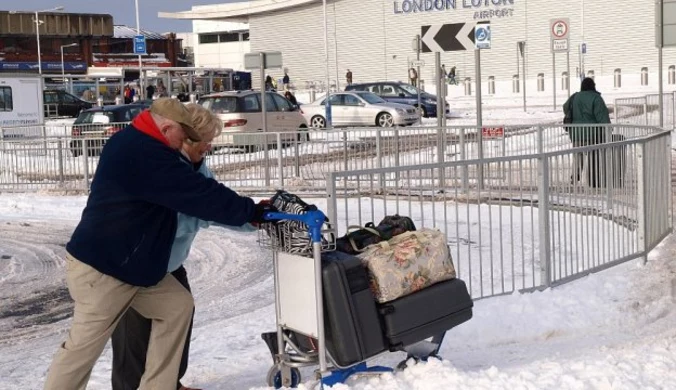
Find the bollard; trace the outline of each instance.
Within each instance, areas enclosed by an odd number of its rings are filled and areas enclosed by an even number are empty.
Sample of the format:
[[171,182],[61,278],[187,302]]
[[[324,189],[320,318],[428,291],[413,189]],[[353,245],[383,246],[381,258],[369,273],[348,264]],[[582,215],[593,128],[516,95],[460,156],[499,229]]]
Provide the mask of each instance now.
[[545,90],[544,79],[544,73],[538,73],[537,76],[537,88],[538,92],[542,92]]
[[494,95],[495,93],[495,77],[493,76],[489,76],[488,79],[488,94],[490,95]]
[[621,88],[622,85],[621,80],[621,70],[622,69],[618,68],[614,70],[614,88]]
[[589,70],[587,73],[587,77],[592,79],[595,80],[595,74],[594,70]]
[[465,78],[464,82],[465,90],[465,95],[468,96],[472,95],[472,89],[471,78]]
[[103,105],[103,99],[102,97],[98,97],[96,101],[97,102],[97,106],[102,107]]
[[520,93],[520,86],[519,75],[513,75],[512,82],[512,87],[513,93]]
[[123,99],[121,97],[117,96],[115,99],[115,105],[122,105],[123,103]]
[[643,86],[647,86],[648,84],[648,68],[646,67],[642,67],[641,70],[641,85]]
[[190,94],[189,95],[189,99],[190,103],[194,103],[193,104],[197,102],[197,99],[196,94],[192,93]]
[[570,78],[568,72],[563,72],[561,76],[561,90],[569,90],[570,88]]
[[309,98],[310,102],[314,102],[316,98],[316,92],[314,87],[312,87],[309,91]]
[[676,84],[676,66],[672,65],[668,67],[668,84],[672,85]]
[[422,80],[419,80],[420,91],[424,92],[425,90],[425,81],[421,79]]

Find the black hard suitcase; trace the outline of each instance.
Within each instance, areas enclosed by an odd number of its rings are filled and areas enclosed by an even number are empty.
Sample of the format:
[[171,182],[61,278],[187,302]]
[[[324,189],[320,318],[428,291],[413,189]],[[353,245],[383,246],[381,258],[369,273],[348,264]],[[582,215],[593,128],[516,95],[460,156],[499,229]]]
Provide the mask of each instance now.
[[347,366],[357,363],[384,351],[388,349],[383,338],[381,326],[375,299],[369,288],[369,281],[367,271],[358,257],[338,252],[330,252],[322,254],[322,272],[324,299],[326,341],[328,351],[340,366]]
[[[607,178],[612,178],[612,188],[622,188],[624,184],[624,177],[626,169],[626,165],[627,155],[626,146],[615,146],[601,150],[595,150],[588,153],[588,167],[587,169],[589,186],[593,188],[605,188],[610,180]],[[625,140],[625,136],[618,134],[612,134],[611,142],[620,142]],[[610,153],[610,161],[611,167],[607,167],[608,161],[606,157],[606,153]]]
[[387,303],[379,304],[379,310],[383,324],[384,334],[390,351],[402,350],[404,347],[444,332],[471,319],[473,302],[463,281],[459,279],[451,279],[431,286],[422,290]]

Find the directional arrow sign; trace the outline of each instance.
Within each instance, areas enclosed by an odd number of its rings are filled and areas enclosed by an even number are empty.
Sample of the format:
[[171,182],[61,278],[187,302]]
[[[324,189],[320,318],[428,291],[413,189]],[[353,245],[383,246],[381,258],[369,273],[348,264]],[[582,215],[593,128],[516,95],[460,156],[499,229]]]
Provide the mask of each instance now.
[[441,52],[456,51],[475,50],[475,23],[456,23],[454,24],[432,25],[422,26],[421,30],[422,52]]

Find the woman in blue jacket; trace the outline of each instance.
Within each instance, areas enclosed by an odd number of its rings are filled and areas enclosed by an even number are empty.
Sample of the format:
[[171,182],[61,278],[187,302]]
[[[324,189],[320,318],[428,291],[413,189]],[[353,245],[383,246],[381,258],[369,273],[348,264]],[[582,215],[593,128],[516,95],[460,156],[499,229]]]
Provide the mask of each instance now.
[[[112,336],[113,361],[112,378],[112,384],[113,390],[137,390],[144,371],[151,327],[151,321],[142,316],[133,309],[129,309],[120,321]],[[204,158],[211,148],[211,142],[222,132],[222,122],[208,110],[197,104],[188,104],[187,107],[191,114],[194,128],[201,136],[202,141],[198,142],[186,141],[181,150],[183,161],[187,164],[192,165],[194,169],[206,177],[213,178],[214,176],[204,162]],[[239,227],[228,226],[202,220],[182,213],[178,213],[177,227],[176,234],[172,247],[167,271],[173,275],[186,289],[190,290],[186,271],[182,264],[187,258],[196,235],[200,228],[204,228],[214,225],[241,231],[256,231],[250,223]],[[198,390],[184,386],[180,380],[184,375],[187,369],[192,326],[191,322],[184,348],[180,366],[176,390]]]

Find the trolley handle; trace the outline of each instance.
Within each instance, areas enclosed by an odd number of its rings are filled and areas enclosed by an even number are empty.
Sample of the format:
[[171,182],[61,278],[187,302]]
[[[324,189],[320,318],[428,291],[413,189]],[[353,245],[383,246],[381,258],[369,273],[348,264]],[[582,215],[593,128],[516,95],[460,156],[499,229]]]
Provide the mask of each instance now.
[[313,243],[320,242],[322,237],[321,233],[321,229],[325,221],[326,217],[324,213],[318,210],[308,211],[303,214],[295,214],[279,212],[269,212],[264,214],[263,219],[267,221],[290,220],[299,221],[307,225],[309,229],[310,238]]

